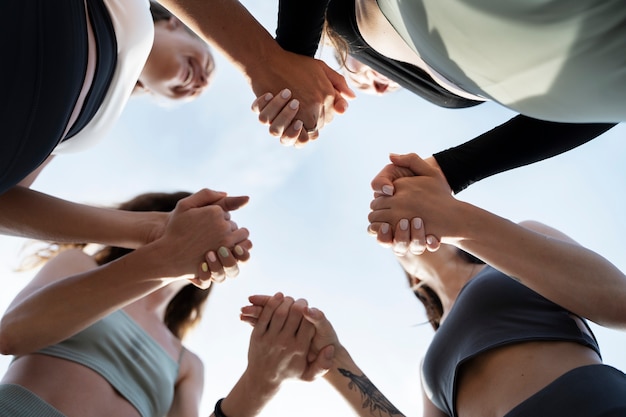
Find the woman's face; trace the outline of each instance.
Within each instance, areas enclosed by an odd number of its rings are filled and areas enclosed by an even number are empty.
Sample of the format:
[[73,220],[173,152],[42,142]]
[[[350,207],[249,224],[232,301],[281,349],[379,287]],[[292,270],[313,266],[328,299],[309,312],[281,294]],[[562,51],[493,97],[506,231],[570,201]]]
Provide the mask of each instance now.
[[350,55],[348,55],[345,63],[346,67],[344,74],[355,88],[356,89],[366,93],[380,95],[391,92],[396,91],[401,88],[399,84],[374,70],[370,67],[362,63]]
[[204,91],[209,84],[215,67],[215,62],[207,44],[197,37],[191,34],[185,26],[177,19],[173,17],[166,21],[159,21],[155,23],[155,33],[153,47],[139,79],[139,86],[148,91],[172,99],[188,99],[196,97]]

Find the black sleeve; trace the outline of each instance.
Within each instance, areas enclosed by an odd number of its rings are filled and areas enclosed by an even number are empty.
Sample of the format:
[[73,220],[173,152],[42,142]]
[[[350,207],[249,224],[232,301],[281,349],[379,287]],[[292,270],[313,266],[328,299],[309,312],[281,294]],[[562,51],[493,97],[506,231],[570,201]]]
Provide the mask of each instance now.
[[276,34],[276,39],[280,46],[284,49],[291,52],[312,57],[314,56],[318,48],[325,21],[325,13],[329,0],[279,0],[278,20]]
[[473,183],[499,173],[533,163],[564,153],[593,139],[612,128],[616,124],[575,124],[550,122],[519,115],[507,122],[461,145],[443,151],[433,155],[444,173],[453,192],[458,193]]

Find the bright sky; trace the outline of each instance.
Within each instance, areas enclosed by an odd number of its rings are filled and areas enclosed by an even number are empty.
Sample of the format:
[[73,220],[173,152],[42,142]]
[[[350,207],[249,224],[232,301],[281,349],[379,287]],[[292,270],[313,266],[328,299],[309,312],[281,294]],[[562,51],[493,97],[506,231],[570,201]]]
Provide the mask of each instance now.
[[[216,400],[226,395],[245,368],[250,327],[238,321],[238,313],[250,294],[280,292],[304,298],[327,314],[347,349],[378,388],[407,416],[421,415],[418,364],[433,333],[424,323],[423,309],[407,287],[402,271],[389,250],[381,247],[366,232],[372,178],[388,161],[387,154],[415,152],[423,156],[459,144],[509,119],[514,114],[492,103],[465,110],[440,109],[403,90],[381,98],[359,94],[346,115],[339,116],[321,132],[321,138],[303,149],[285,148],[268,135],[249,108],[254,96],[241,75],[218,54],[218,68],[213,87],[196,102],[172,108],[157,107],[146,98],[133,98],[116,128],[103,143],[86,152],[57,158],[46,170],[33,188],[75,201],[110,206],[147,191],[194,191],[206,187],[252,197],[248,205],[232,215],[233,219],[250,230],[254,245],[249,262],[242,266],[240,276],[217,287],[208,303],[204,321],[188,340],[188,347],[205,360],[206,386],[201,415],[209,415]],[[626,235],[623,158],[626,154],[625,129],[623,123],[594,141],[558,157],[479,182],[457,196],[514,221],[535,219],[556,227],[626,270],[622,237]],[[313,383],[289,382],[261,416],[352,415],[350,410],[322,379]],[[0,310],[4,309],[31,274],[12,274],[23,240],[0,236],[0,267],[1,277]],[[606,363],[626,371],[626,333],[594,327]],[[243,1],[272,33],[275,26],[275,4]],[[11,358],[0,356],[0,372],[5,370]]]

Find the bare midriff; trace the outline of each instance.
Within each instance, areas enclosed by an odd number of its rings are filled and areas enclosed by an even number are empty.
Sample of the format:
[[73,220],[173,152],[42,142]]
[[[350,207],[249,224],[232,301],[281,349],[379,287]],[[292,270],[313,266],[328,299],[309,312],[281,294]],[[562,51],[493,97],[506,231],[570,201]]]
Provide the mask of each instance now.
[[79,96],[68,123],[63,134],[63,139],[65,137],[77,119],[82,109],[83,105],[91,87],[94,78],[97,58],[96,53],[96,43],[93,29],[90,22],[86,0],[85,1],[85,14],[87,26],[88,49],[87,60],[87,67],[85,76]]
[[124,398],[101,376],[94,371],[82,365],[68,360],[40,354],[29,354],[16,360],[11,365],[2,380],[2,384],[17,384],[27,389],[67,416],[96,417],[112,416],[121,417],[140,417],[139,411]]
[[590,348],[576,342],[555,342],[531,341],[500,347],[481,354],[462,365],[457,378],[456,411],[460,417],[501,417],[561,376],[569,371],[582,366],[600,364],[601,360],[596,352]]

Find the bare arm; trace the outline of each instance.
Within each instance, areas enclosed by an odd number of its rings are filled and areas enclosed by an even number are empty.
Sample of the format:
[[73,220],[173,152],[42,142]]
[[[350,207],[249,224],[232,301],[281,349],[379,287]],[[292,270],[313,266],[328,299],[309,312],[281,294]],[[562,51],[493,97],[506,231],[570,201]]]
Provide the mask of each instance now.
[[10,305],[0,323],[0,351],[4,354],[20,354],[34,351],[67,338],[108,314],[163,286],[172,280],[198,275],[207,250],[223,246],[232,247],[236,242],[248,239],[247,229],[233,229],[221,206],[202,206],[208,194],[200,192],[181,200],[169,219],[163,235],[159,239],[99,268],[79,251],[65,252],[44,266],[35,277]]
[[173,402],[167,417],[199,417],[199,407],[201,402],[204,385],[204,367],[200,358],[192,352],[184,349],[179,371],[179,379],[176,384]]
[[238,68],[250,83],[255,96],[270,92],[276,95],[284,88],[289,88],[300,102],[298,117],[305,124],[300,140],[306,142],[308,138],[305,129],[322,128],[325,123],[331,120],[335,111],[342,112],[347,108],[347,103],[341,96],[354,97],[343,77],[320,60],[295,54],[282,49],[270,34],[249,12],[241,3],[235,0],[163,0],[162,4],[169,9],[197,33],[221,52]]
[[394,183],[394,195],[376,198],[371,204],[370,223],[388,223],[394,226],[402,219],[422,218],[426,232],[439,238],[441,242],[454,245],[480,258],[490,265],[515,278],[547,298],[569,310],[602,325],[619,328],[626,328],[626,276],[605,258],[546,226],[535,223],[525,223],[535,230],[513,222],[468,203],[456,199],[450,194],[448,186],[433,169],[415,154],[392,157],[393,162],[410,169],[419,176],[398,179]]

